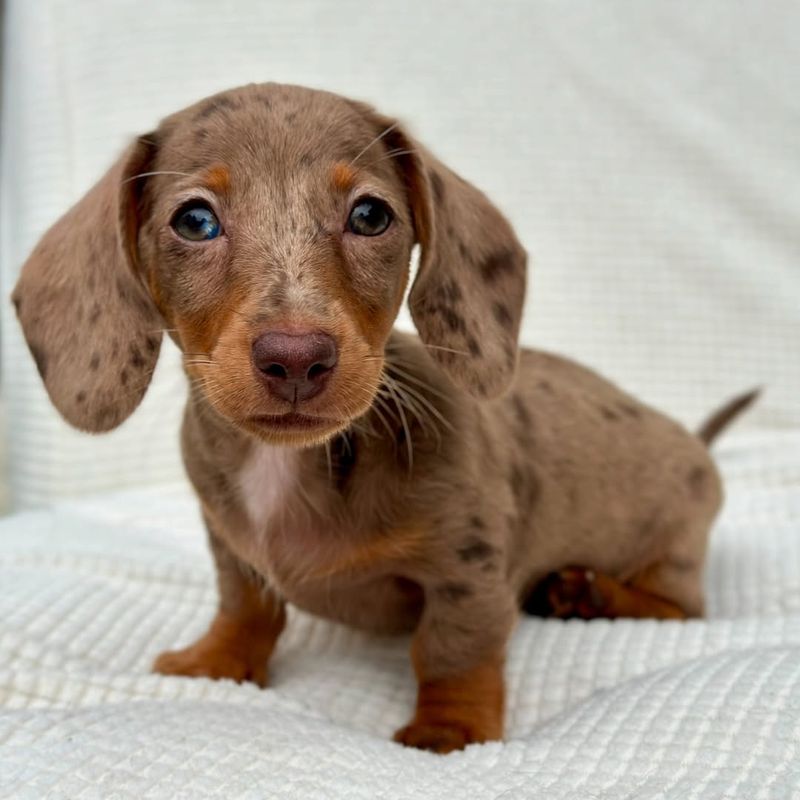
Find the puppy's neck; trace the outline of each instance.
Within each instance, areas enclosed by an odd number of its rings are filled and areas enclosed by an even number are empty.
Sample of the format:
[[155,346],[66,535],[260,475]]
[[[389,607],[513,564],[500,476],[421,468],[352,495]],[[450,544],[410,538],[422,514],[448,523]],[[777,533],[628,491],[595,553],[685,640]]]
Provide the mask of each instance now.
[[239,486],[249,520],[256,531],[264,531],[270,521],[296,490],[300,479],[300,452],[293,448],[252,441],[248,455],[243,464],[238,477]]

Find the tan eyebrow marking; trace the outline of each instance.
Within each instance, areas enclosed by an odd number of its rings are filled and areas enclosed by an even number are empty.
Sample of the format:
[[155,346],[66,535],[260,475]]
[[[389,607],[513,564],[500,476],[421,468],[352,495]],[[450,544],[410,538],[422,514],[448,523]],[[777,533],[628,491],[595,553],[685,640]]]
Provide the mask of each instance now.
[[226,193],[230,185],[230,173],[226,166],[220,164],[212,167],[207,171],[203,177],[203,181],[208,188],[216,193]]
[[332,169],[332,180],[335,188],[344,191],[349,190],[354,185],[356,178],[356,171],[349,165],[343,162],[337,162]]

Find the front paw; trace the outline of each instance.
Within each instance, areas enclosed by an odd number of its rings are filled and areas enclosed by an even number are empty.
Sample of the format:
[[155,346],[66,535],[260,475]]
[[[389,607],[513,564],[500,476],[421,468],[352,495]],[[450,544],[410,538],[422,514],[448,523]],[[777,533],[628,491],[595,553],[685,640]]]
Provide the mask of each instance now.
[[485,741],[471,738],[468,732],[458,724],[442,722],[438,723],[418,722],[413,722],[398,730],[393,737],[395,741],[409,747],[426,750],[441,754],[463,749],[466,745],[474,741]]
[[180,651],[167,651],[158,656],[153,665],[153,671],[165,675],[196,677],[206,677],[214,679],[230,679],[239,683],[247,681],[252,682],[263,688],[267,686],[268,681],[267,668],[267,657],[262,653],[231,652],[202,641]]
[[502,718],[494,719],[492,714],[476,714],[474,719],[443,718],[418,712],[414,719],[395,733],[393,740],[406,746],[444,754],[461,749],[470,744],[502,739]]

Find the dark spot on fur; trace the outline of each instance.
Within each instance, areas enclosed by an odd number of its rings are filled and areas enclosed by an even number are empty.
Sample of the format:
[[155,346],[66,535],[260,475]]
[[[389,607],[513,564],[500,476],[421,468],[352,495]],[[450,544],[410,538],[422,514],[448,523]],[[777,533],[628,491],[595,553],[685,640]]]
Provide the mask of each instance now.
[[480,530],[481,531],[486,529],[486,524],[482,518],[477,515],[472,515],[469,520],[470,526],[476,530]]
[[43,351],[37,346],[29,343],[29,348],[40,376],[44,381],[47,371],[47,359]]
[[623,413],[632,418],[640,418],[641,414],[639,410],[634,406],[630,404],[625,403],[621,403],[617,406]]
[[435,200],[439,204],[443,203],[445,192],[444,184],[438,173],[433,172],[431,176],[431,183]]
[[552,393],[553,390],[551,385],[548,381],[544,380],[540,380],[537,384],[539,388],[548,393]]
[[153,336],[148,336],[145,340],[145,348],[150,354],[154,354],[156,352],[158,345],[158,339]]
[[76,403],[81,404],[85,402],[86,398],[86,392],[82,390],[75,395],[75,399]]
[[619,415],[611,409],[605,406],[599,406],[600,412],[604,419],[611,421],[619,420]]
[[477,537],[471,537],[465,541],[463,545],[455,550],[461,560],[467,563],[484,560],[490,557],[494,554],[495,549],[492,545]]
[[297,112],[293,110],[293,112],[288,113],[285,118],[287,123],[291,124],[295,121],[297,116]]
[[95,352],[91,357],[89,364],[90,370],[96,371],[99,367],[101,359],[99,353]]
[[437,587],[437,594],[443,599],[450,602],[457,602],[473,595],[473,590],[468,584],[461,582],[447,582]]
[[459,240],[458,243],[458,249],[462,259],[466,260],[470,260],[470,252],[467,246],[463,241]]
[[454,332],[458,332],[462,334],[466,334],[466,326],[462,317],[455,312],[452,308],[445,306],[438,306],[438,311],[447,326]]
[[195,116],[193,120],[195,123],[207,118],[217,112],[236,109],[238,106],[232,99],[223,96],[214,98],[208,101]]
[[504,274],[509,274],[516,271],[515,259],[511,250],[504,250],[488,257],[485,261],[480,264],[480,271],[483,278],[487,283],[493,283]]
[[88,324],[92,325],[96,324],[100,317],[102,312],[102,310],[99,303],[92,304],[93,305],[88,318]]
[[472,335],[468,335],[466,339],[467,346],[470,353],[474,357],[479,357],[483,354],[480,346],[478,342]]
[[513,320],[507,305],[501,302],[495,302],[493,305],[493,314],[495,319],[501,326],[507,330],[510,330],[513,326]]
[[200,143],[204,142],[207,138],[209,134],[208,130],[201,127],[196,130],[194,136],[196,142]]
[[463,295],[461,289],[454,280],[447,281],[447,283],[437,286],[434,293],[437,299],[441,302],[448,302],[452,304],[456,304],[461,301]]
[[120,372],[119,379],[120,379],[120,383],[124,386],[127,384],[128,380],[128,373],[126,369],[124,369]]
[[692,497],[697,500],[701,500],[705,498],[707,492],[709,473],[705,467],[697,466],[690,471],[688,476],[687,483]]
[[130,344],[130,351],[129,364],[135,368],[140,369],[144,367],[146,363],[139,349],[135,344]]
[[312,165],[313,159],[309,153],[305,153],[300,157],[299,162],[300,166],[304,167],[308,167]]

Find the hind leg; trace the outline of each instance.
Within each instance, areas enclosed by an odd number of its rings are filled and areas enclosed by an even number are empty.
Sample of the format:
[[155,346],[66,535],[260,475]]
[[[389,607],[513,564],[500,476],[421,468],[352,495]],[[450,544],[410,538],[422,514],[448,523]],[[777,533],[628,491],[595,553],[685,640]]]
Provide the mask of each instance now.
[[702,614],[703,608],[700,570],[694,566],[675,561],[665,560],[641,572],[625,583],[607,574],[580,567],[568,567],[546,577],[525,605],[526,610],[537,615],[584,619],[629,617],[638,618],[681,619]]

